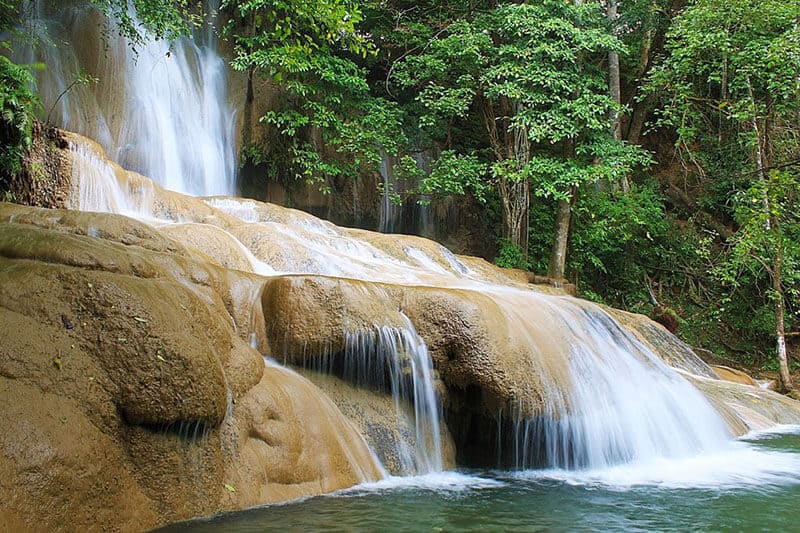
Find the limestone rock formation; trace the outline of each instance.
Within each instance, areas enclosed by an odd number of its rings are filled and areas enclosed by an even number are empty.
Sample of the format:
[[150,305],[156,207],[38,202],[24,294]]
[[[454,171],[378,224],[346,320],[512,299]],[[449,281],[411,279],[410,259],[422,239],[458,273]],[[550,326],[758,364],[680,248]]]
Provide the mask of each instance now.
[[[448,414],[448,425],[458,447],[476,447],[475,439],[494,435],[501,416],[529,418],[541,415],[545,396],[573,386],[562,356],[557,355],[571,341],[558,338],[560,329],[554,325],[556,314],[549,316],[546,308],[536,311],[527,310],[526,321],[539,317],[541,324],[524,323],[513,312],[515,298],[527,295],[511,290],[508,294],[476,291],[468,288],[448,288],[380,283],[317,276],[295,275],[274,278],[266,283],[261,297],[268,341],[275,357],[296,365],[313,367],[314,358],[342,356],[347,332],[367,329],[374,324],[399,325],[407,315],[427,343],[435,364],[438,388]],[[769,423],[800,423],[799,403],[769,391],[721,381],[713,369],[704,363],[683,343],[661,326],[646,317],[609,309],[603,310],[569,298],[582,312],[601,316],[607,311],[667,363],[688,378],[708,397],[725,419],[734,434],[742,434],[751,429],[761,429]],[[486,449],[471,452],[459,448],[459,457],[471,461],[487,455]]]
[[730,382],[753,386],[759,386],[753,378],[743,371],[722,365],[713,365],[712,368],[714,371],[720,378]]
[[[686,386],[687,379],[715,406],[733,435],[779,423],[800,423],[800,403],[756,387],[723,381],[684,344],[653,320],[578,300],[553,287],[529,285],[525,276],[505,271],[478,259],[458,256],[427,239],[340,228],[302,212],[253,201],[222,197],[196,198],[170,192],[106,159],[96,143],[68,134],[73,179],[67,204],[84,212],[0,204],[0,322],[7,333],[0,350],[0,413],[14,428],[0,434],[0,498],[0,524],[13,529],[104,528],[139,529],[196,516],[335,490],[383,475],[362,435],[394,472],[398,459],[392,452],[411,430],[397,421],[394,400],[383,391],[349,382],[341,364],[353,335],[367,335],[379,328],[412,329],[424,340],[433,363],[432,380],[445,414],[441,432],[443,465],[495,465],[517,430],[535,423],[557,424],[642,374],[629,374],[631,357]],[[302,370],[306,377],[263,360],[262,354]],[[124,216],[86,212],[117,209],[147,222]],[[314,373],[324,366],[333,376]]]
[[13,529],[102,529],[139,530],[182,519],[339,489],[381,475],[362,438],[326,397],[308,381],[287,370],[265,365],[262,356],[241,339],[251,325],[239,298],[246,298],[251,278],[224,269],[150,227],[122,216],[45,210],[0,204],[0,321],[5,335],[0,347],[0,414],[7,423],[0,435],[0,522]]

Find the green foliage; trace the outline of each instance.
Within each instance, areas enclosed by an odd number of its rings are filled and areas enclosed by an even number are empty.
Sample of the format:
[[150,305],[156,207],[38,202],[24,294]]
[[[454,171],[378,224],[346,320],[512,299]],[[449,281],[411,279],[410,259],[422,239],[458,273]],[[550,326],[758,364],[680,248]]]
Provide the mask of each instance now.
[[580,281],[582,289],[603,297],[610,303],[627,307],[640,306],[649,300],[647,291],[646,278],[653,266],[674,263],[676,250],[671,234],[674,228],[665,212],[664,200],[654,184],[634,185],[626,195],[618,191],[582,191],[574,207],[575,227],[572,237],[572,253],[570,267]]
[[[676,20],[669,32],[667,48],[669,55],[663,65],[653,73],[650,88],[664,95],[659,124],[674,127],[685,147],[699,139],[709,126],[721,124],[725,129],[747,124],[755,117],[763,116],[766,112],[780,114],[795,111],[798,105],[796,78],[800,67],[800,35],[797,30],[797,21],[800,17],[800,3],[777,0],[700,0],[685,10]],[[728,131],[729,139],[740,142],[743,147],[752,146],[753,139],[741,131]]]
[[737,230],[707,267],[712,293],[717,295],[719,306],[710,316],[738,336],[747,347],[769,345],[769,337],[776,335],[776,300],[782,290],[788,326],[796,315],[797,263],[796,179],[792,173],[769,171],[800,154],[800,141],[796,134],[800,104],[797,81],[800,70],[800,33],[797,28],[800,6],[797,2],[741,0],[698,0],[680,14],[668,32],[666,61],[651,75],[650,90],[662,98],[657,125],[675,129],[679,151],[703,193],[697,204],[726,220]]
[[531,264],[526,260],[522,250],[520,247],[512,243],[507,239],[500,239],[500,247],[498,255],[494,260],[495,264],[503,268],[516,268],[526,270],[531,270]]
[[588,130],[606,131],[608,125],[605,116],[615,105],[607,95],[603,73],[584,58],[588,55],[620,46],[617,40],[602,29],[602,17],[597,5],[575,6],[566,2],[547,1],[537,4],[507,4],[477,15],[473,20],[457,20],[429,44],[424,53],[408,57],[397,67],[395,79],[402,87],[417,87],[421,89],[417,98],[426,110],[421,119],[423,126],[475,111],[473,101],[477,94],[493,103],[505,98],[516,103],[508,116],[500,117],[509,121],[509,129],[526,129],[533,142],[555,143],[575,138]]
[[602,138],[597,142],[580,145],[577,152],[583,158],[558,158],[544,155],[532,157],[528,165],[524,170],[526,176],[532,180],[534,194],[541,197],[562,200],[569,200],[569,191],[583,184],[590,184],[603,181],[613,183],[630,174],[634,168],[651,165],[653,161],[650,153],[637,146],[632,146],[620,141],[614,141],[608,138]]
[[269,155],[260,144],[252,143],[246,143],[240,148],[239,157],[239,163],[240,167],[244,167],[247,163],[256,166],[262,165],[270,161]]
[[[800,179],[795,173],[775,171],[770,173],[767,182],[758,181],[735,196],[736,214],[739,229],[728,244],[724,258],[712,270],[713,274],[727,291],[721,300],[720,316],[730,319],[735,319],[742,296],[759,287],[771,287],[771,280],[774,273],[776,253],[780,253],[782,286],[788,306],[786,321],[787,327],[800,316],[800,309],[794,304],[800,296],[800,218],[798,212],[797,196],[800,191]],[[751,295],[746,298],[747,306],[745,330],[756,336],[767,337],[775,332],[775,316],[770,315],[774,299],[779,296],[771,288],[758,295]],[[766,197],[771,210],[765,212],[764,203]],[[749,320],[761,316],[761,320]]]
[[235,43],[235,57],[232,64],[235,69],[252,72],[277,84],[285,96],[281,106],[265,114],[260,120],[277,133],[280,141],[271,154],[276,156],[272,162],[284,166],[280,173],[290,179],[298,179],[318,185],[324,192],[329,189],[330,181],[340,177],[355,179],[366,169],[377,169],[383,155],[397,153],[405,138],[400,128],[403,112],[395,103],[371,96],[364,69],[355,62],[356,57],[364,57],[373,50],[364,36],[356,30],[361,17],[357,3],[347,0],[334,0],[326,2],[249,0],[245,1],[226,1],[223,5],[233,9],[235,16],[226,30]]
[[531,263],[531,270],[540,273],[547,272],[552,244],[556,210],[553,202],[540,198],[534,198],[529,209],[529,218],[528,259]]
[[485,180],[487,172],[487,166],[474,154],[463,155],[451,150],[445,150],[434,162],[428,175],[421,178],[417,193],[425,196],[421,203],[430,202],[430,196],[439,197],[450,195],[460,195],[471,194],[481,202],[485,202],[489,189]]
[[198,12],[196,8],[203,3],[198,0],[89,0],[95,5],[110,19],[116,21],[119,33],[129,39],[135,44],[141,44],[145,38],[144,31],[159,39],[174,40],[183,35],[187,34],[192,26],[199,23]]
[[40,107],[39,99],[33,92],[31,88],[34,82],[33,77],[28,69],[14,63],[0,54],[0,173],[8,176],[18,173],[21,169],[23,159],[30,147],[32,140],[32,131],[36,115]]
[[[19,0],[0,0],[0,33],[7,32],[11,30],[18,22],[19,18]],[[9,48],[9,43],[0,35],[0,49],[5,48]]]
[[[392,80],[403,89],[415,91],[419,125],[448,148],[445,153],[448,172],[432,173],[422,184],[427,190],[455,194],[471,193],[482,199],[489,187],[496,187],[503,201],[507,234],[515,237],[510,228],[520,223],[528,209],[528,183],[535,195],[553,200],[568,199],[575,187],[603,179],[614,180],[629,173],[634,166],[649,163],[649,155],[639,147],[626,145],[609,137],[611,114],[620,110],[609,95],[604,71],[597,60],[610,50],[624,51],[620,41],[607,30],[605,19],[597,3],[576,4],[553,0],[530,4],[502,4],[486,10],[468,14],[434,33],[418,53],[409,54],[395,65]],[[452,145],[452,125],[472,121],[483,127],[482,151]],[[489,172],[474,172],[479,161],[488,166]],[[514,242],[526,248],[527,243]]]
[[[285,72],[296,73],[306,66],[314,51],[328,52],[333,47],[350,50],[355,53],[366,54],[369,48],[365,39],[356,30],[362,14],[357,3],[350,0],[328,0],[320,2],[303,0],[276,1],[272,0],[223,0],[223,8],[232,8],[238,20],[247,24],[247,32],[234,32],[234,40],[237,46],[237,55],[234,61],[234,67],[243,70],[254,64],[262,68],[270,70],[269,75],[275,76]],[[227,30],[233,33],[235,25]]]

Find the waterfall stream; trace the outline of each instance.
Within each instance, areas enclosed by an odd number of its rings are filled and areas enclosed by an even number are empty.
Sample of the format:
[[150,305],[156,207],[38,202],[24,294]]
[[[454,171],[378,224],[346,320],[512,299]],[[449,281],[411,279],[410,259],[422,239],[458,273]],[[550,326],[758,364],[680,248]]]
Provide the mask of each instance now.
[[219,1],[207,2],[206,28],[198,28],[193,37],[182,38],[172,44],[146,36],[143,44],[137,44],[120,35],[113,23],[108,29],[107,40],[102,34],[103,19],[96,10],[78,2],[50,2],[46,0],[32,0],[23,9],[29,16],[23,30],[32,35],[38,46],[17,46],[21,63],[43,62],[47,67],[37,77],[45,111],[57,125],[96,140],[113,159],[124,167],[147,176],[166,189],[197,196],[234,193],[236,168],[234,134],[236,113],[228,102],[227,66],[217,51],[214,27]]
[[[512,460],[508,462],[518,469],[544,467],[580,470],[598,470],[625,463],[642,463],[662,458],[681,458],[721,449],[729,442],[732,436],[726,424],[702,394],[633,335],[600,309],[565,300],[554,302],[541,298],[538,304],[552,320],[545,327],[526,327],[531,342],[543,335],[565,336],[571,340],[563,349],[567,367],[563,373],[544,370],[538,358],[530,361],[543,377],[544,405],[541,415],[532,419],[512,415],[510,433]],[[509,301],[507,308],[522,324],[527,321],[520,295],[504,295]]]
[[[433,364],[424,340],[417,334],[411,321],[405,315],[406,327],[376,326],[373,330],[346,332],[344,355],[328,354],[310,359],[306,365],[315,371],[339,376],[346,381],[360,387],[371,388],[391,394],[394,401],[394,409],[401,437],[395,443],[393,452],[399,463],[399,472],[406,475],[439,472],[443,470],[441,427],[441,406],[435,390],[433,375]],[[414,428],[410,435],[403,435],[405,427]]]
[[[527,351],[525,372],[544,395],[538,415],[528,416],[533,408],[502,414],[500,439],[516,468],[546,467],[591,470],[622,464],[696,455],[724,447],[732,437],[722,417],[698,390],[599,307],[572,299],[509,287],[464,263],[441,246],[422,240],[395,250],[389,243],[377,247],[369,238],[295,212],[278,221],[262,204],[233,198],[212,198],[202,202],[164,191],[175,191],[195,196],[230,195],[235,191],[234,112],[228,102],[225,64],[216,49],[213,32],[183,39],[171,46],[151,39],[135,53],[128,42],[111,31],[105,52],[99,36],[78,46],[47,46],[41,59],[51,66],[39,81],[46,108],[52,107],[60,125],[95,139],[103,148],[81,141],[73,142],[74,175],[71,208],[118,213],[156,224],[198,223],[215,225],[249,260],[253,272],[264,275],[311,273],[377,282],[452,288],[480,293],[496,304],[513,328],[508,331],[509,345]],[[433,363],[424,342],[408,318],[405,327],[383,326],[347,332],[343,358],[321,360],[314,369],[335,374],[356,385],[382,389],[394,396],[396,417],[406,419],[414,434],[399,452],[404,473],[428,473],[442,470],[442,405],[436,393]],[[99,17],[95,11],[70,7],[50,12],[36,1],[36,23],[53,41],[76,40],[78,31]],[[58,96],[82,68],[103,77],[97,85],[78,87]],[[260,240],[266,236],[281,235],[282,253],[271,253]],[[392,205],[386,205],[382,228],[391,229],[395,217]],[[105,160],[103,150],[118,164]],[[692,364],[707,369],[698,358]]]

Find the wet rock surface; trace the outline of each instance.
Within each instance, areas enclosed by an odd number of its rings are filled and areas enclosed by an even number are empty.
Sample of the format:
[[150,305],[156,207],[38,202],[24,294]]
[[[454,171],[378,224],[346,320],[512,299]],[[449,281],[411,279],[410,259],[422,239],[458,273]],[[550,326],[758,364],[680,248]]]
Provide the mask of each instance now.
[[[629,382],[621,351],[631,349],[646,367],[656,367],[653,357],[676,369],[710,401],[732,434],[800,420],[799,402],[747,385],[727,382],[663,327],[644,317],[596,306],[473,258],[458,256],[427,239],[340,228],[299,211],[235,198],[194,198],[167,191],[143,177],[107,161],[102,177],[81,164],[102,159],[98,145],[70,134],[69,141],[77,144],[69,204],[79,209],[110,208],[108,182],[133,202],[127,206],[142,222],[125,216],[0,204],[0,320],[8,333],[0,348],[0,412],[13,429],[0,436],[0,496],[10,503],[0,508],[0,525],[13,529],[141,529],[183,519],[335,490],[381,476],[362,435],[392,471],[397,470],[396,443],[409,440],[412,427],[397,422],[397,407],[388,391],[347,381],[340,365],[352,335],[368,336],[378,328],[411,328],[425,341],[433,366],[431,381],[443,408],[442,465],[518,465],[504,454],[516,446],[512,436],[542,423],[556,424]],[[302,369],[314,383],[288,369],[265,363],[262,354]],[[321,360],[334,376],[314,374]]]
[[[360,435],[317,388],[296,374],[264,365],[263,358],[238,336],[247,330],[235,330],[236,321],[250,325],[241,299],[252,280],[234,275],[144,225],[122,216],[42,210],[0,203],[0,321],[5,335],[0,347],[0,415],[8,422],[0,436],[0,522],[14,529],[102,529],[139,530],[182,519],[339,489],[380,475]],[[88,227],[98,228],[91,237]]]

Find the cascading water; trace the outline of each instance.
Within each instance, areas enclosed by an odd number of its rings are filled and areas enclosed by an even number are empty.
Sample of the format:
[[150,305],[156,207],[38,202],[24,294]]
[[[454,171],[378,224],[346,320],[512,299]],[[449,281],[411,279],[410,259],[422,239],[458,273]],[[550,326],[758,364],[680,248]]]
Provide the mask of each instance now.
[[[394,168],[396,158],[383,152],[379,170],[382,180],[382,193],[378,231],[385,233],[406,233],[427,236],[432,234],[430,204],[430,196],[423,196],[419,198],[427,202],[419,203],[415,202],[399,204],[394,199],[396,195],[401,196],[417,188],[419,182],[408,183],[396,177]],[[438,152],[433,150],[424,150],[413,154],[413,158],[421,172],[426,175],[430,174],[433,160]]]
[[[427,237],[431,237],[433,230],[431,220],[431,207],[430,205],[431,197],[427,195],[421,198],[425,202],[417,204],[418,218],[418,234]],[[440,154],[439,150],[429,149],[412,154],[418,168],[426,175],[430,175],[432,170],[432,163]]]
[[[274,220],[259,203],[214,197],[201,202],[191,199],[175,200],[160,219],[217,227],[216,237],[236,241],[230,248],[240,251],[251,271],[265,275],[290,272],[320,274],[378,282],[457,289],[482,295],[504,312],[511,346],[527,353],[524,388],[536,389],[541,399],[538,405],[519,405],[499,422],[501,461],[521,469],[542,466],[569,469],[601,469],[622,463],[632,464],[715,451],[731,439],[724,421],[705,398],[677,372],[663,363],[651,350],[599,308],[571,300],[502,285],[511,280],[474,271],[444,249],[418,240],[398,246],[394,237],[384,242],[295,213]],[[163,187],[195,195],[228,194],[234,191],[233,113],[227,104],[225,68],[215,49],[213,32],[175,43],[172,47],[150,40],[133,52],[129,43],[112,30],[106,51],[98,35],[79,44],[75,32],[97,27],[98,12],[72,4],[49,11],[41,0],[32,4],[35,24],[53,43],[72,42],[75,46],[46,46],[43,59],[50,67],[39,82],[45,103],[63,127],[94,137],[121,166],[147,174]],[[432,360],[424,343],[409,320],[404,327],[379,326],[348,332],[344,354],[310,363],[314,369],[341,376],[353,384],[392,392],[396,417],[414,432],[397,450],[405,473],[435,472],[442,469],[442,409],[434,387]],[[73,142],[74,179],[70,207],[119,213],[145,220],[153,219],[156,203],[165,204],[165,192],[148,180],[103,159],[101,149],[89,143]],[[83,68],[102,79],[96,86],[67,88]],[[380,227],[389,231],[396,218],[388,203]],[[281,240],[280,254],[264,240]],[[388,188],[391,178],[387,159],[383,174]]]
[[153,212],[154,188],[152,183],[124,170],[106,160],[101,151],[90,143],[73,143],[70,148],[72,153],[72,191],[68,204],[70,208],[85,211],[107,212],[122,214],[142,219],[151,218]]
[[[80,133],[98,141],[119,164],[149,177],[167,189],[193,195],[233,194],[235,190],[235,150],[234,141],[235,113],[227,102],[227,68],[217,51],[214,30],[218,1],[207,3],[206,31],[198,30],[193,38],[182,38],[172,44],[145,36],[143,44],[133,43],[110,27],[106,41],[98,29],[103,23],[97,11],[79,2],[63,4],[44,0],[35,0],[23,8],[28,17],[25,32],[34,34],[38,47],[16,47],[22,51],[18,60],[25,63],[42,62],[48,67],[39,75],[38,83],[45,108],[51,119],[62,128]],[[87,75],[98,78],[96,83],[80,83]]]
[[[517,470],[541,467],[588,470],[604,469],[617,464],[646,462],[661,458],[680,458],[720,449],[728,443],[732,436],[727,426],[704,396],[634,336],[601,310],[563,301],[556,305],[546,299],[527,296],[529,307],[538,298],[537,306],[545,307],[552,320],[546,327],[548,334],[565,333],[568,339],[565,373],[542,372],[541,364],[534,358],[530,363],[543,377],[543,408],[535,418],[512,417],[510,439],[506,447]],[[527,320],[522,307],[510,305],[511,312],[521,321]],[[534,336],[542,333],[534,327],[529,329]],[[520,301],[517,294],[511,301]]]
[[416,332],[410,320],[405,316],[406,327],[376,326],[373,330],[349,332],[345,334],[345,350],[340,358],[337,353],[307,359],[307,366],[317,372],[336,375],[357,386],[388,392],[393,396],[398,429],[402,435],[404,426],[413,428],[413,435],[406,435],[396,441],[394,450],[402,474],[424,474],[442,471],[441,404],[436,394],[433,378],[433,365],[425,342]]

